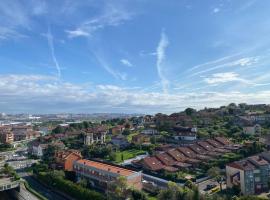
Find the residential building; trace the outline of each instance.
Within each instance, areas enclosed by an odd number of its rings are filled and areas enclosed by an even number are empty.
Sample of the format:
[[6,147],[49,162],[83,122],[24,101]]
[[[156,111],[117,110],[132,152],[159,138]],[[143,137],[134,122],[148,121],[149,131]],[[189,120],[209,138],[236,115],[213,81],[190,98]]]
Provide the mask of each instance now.
[[253,135],[260,135],[261,133],[261,129],[262,129],[261,125],[257,124],[253,126],[247,126],[243,127],[243,130],[244,134]]
[[[197,142],[191,145],[183,147],[174,147],[170,145],[163,145],[156,148],[154,156],[147,157],[135,163],[137,167],[140,166],[148,170],[155,172],[162,170],[173,172],[178,171],[181,169],[186,169],[191,167],[196,168],[201,163],[205,163],[212,159],[214,159],[219,156],[225,153],[230,152],[237,149],[237,150],[242,146],[235,145],[225,138],[221,137],[216,138]],[[209,142],[213,144],[213,146],[209,144]]]
[[33,155],[38,157],[42,157],[47,149],[48,148],[48,144],[43,144],[37,141],[35,141],[29,145],[29,152]]
[[187,141],[195,141],[197,138],[197,134],[192,132],[188,132],[184,133],[178,132],[180,133],[176,133],[178,134],[174,136],[175,141],[176,140]]
[[15,125],[17,126],[13,126],[11,131],[13,132],[14,136],[14,141],[28,140],[32,140],[37,138],[41,136],[40,132],[36,131],[35,132],[31,126],[21,126]]
[[113,136],[111,139],[110,143],[112,143],[114,145],[118,146],[120,148],[125,148],[129,146],[130,144],[125,136],[121,135],[116,135],[118,136]]
[[141,131],[141,134],[148,135],[157,135],[159,133],[156,129],[148,128],[149,129],[145,129]]
[[164,169],[165,166],[162,163],[162,162],[155,157],[147,157],[143,159],[142,158],[141,163],[144,169],[152,171],[158,171],[162,169]]
[[60,168],[65,170],[66,171],[73,171],[73,163],[78,160],[81,160],[82,158],[81,152],[77,150],[74,150],[71,149],[67,150],[57,151],[55,154],[55,158],[56,168]]
[[125,126],[123,125],[118,125],[110,129],[109,133],[113,135],[117,135],[122,134],[125,129]]
[[175,126],[173,129],[175,133],[174,138],[176,140],[193,141],[195,141],[197,138],[197,128],[184,127],[180,126]]
[[76,173],[78,180],[82,179],[86,179],[93,187],[103,190],[110,190],[110,185],[115,183],[120,176],[122,176],[126,178],[128,187],[133,188],[140,190],[142,189],[142,173],[126,169],[119,166],[112,165],[94,161],[82,159],[83,160],[78,160],[74,162],[73,167],[73,168]]
[[139,134],[132,137],[132,143],[137,144],[149,144],[150,142],[150,137],[147,135],[141,134]]
[[247,195],[258,194],[265,191],[268,191],[269,187],[268,188],[268,183],[270,179],[269,175],[270,171],[270,164],[265,157],[265,154],[267,154],[267,155],[269,159],[270,155],[268,151],[267,153],[252,156],[240,161],[236,161],[232,163],[226,165],[226,173],[227,187],[229,188],[233,188],[231,187],[236,186],[240,188],[242,194]]
[[97,143],[104,144],[106,141],[106,136],[108,131],[107,130],[105,127],[101,126],[101,127],[90,128],[86,130],[86,132],[84,136],[84,144],[87,145],[93,145],[91,144]]
[[14,134],[12,132],[8,131],[0,131],[0,143],[9,144],[11,144],[14,140]]

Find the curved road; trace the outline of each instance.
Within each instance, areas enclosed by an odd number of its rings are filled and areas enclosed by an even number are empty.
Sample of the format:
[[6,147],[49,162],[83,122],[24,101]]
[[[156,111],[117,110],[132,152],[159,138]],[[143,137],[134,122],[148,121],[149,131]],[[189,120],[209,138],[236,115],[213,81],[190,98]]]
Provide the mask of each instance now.
[[41,194],[49,200],[66,200],[66,198],[58,194],[46,187],[31,176],[30,176],[26,173],[19,173],[19,175],[27,181],[31,187],[32,188],[36,191]]

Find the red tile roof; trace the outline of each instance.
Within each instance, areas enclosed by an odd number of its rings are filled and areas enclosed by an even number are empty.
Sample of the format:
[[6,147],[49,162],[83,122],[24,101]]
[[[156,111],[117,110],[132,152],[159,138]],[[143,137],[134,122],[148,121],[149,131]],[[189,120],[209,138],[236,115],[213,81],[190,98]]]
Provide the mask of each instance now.
[[144,167],[145,167],[153,171],[157,171],[163,169],[164,167],[164,165],[155,157],[147,157],[142,160]]
[[248,160],[252,163],[258,166],[262,166],[270,164],[260,156],[252,156],[247,158],[249,159]]
[[170,166],[175,164],[175,162],[173,158],[166,153],[159,153],[161,154],[157,154],[156,157],[165,165]]
[[184,162],[187,158],[185,155],[176,149],[170,149],[172,150],[168,150],[167,153],[177,161],[179,161]]
[[207,154],[207,151],[198,145],[194,144],[193,144],[188,147],[196,153],[199,154]]
[[216,141],[211,139],[207,139],[206,142],[207,142],[211,145],[217,148],[223,147],[224,145]]
[[215,139],[215,140],[223,144],[224,145],[230,145],[231,143],[227,138],[223,137],[217,137],[213,139]]
[[122,176],[129,176],[137,172],[123,168],[111,165],[99,162],[93,161],[82,159],[83,160],[79,160],[75,162],[78,163],[91,167],[96,168],[96,169],[105,171],[121,175]]
[[214,147],[209,144],[209,143],[202,141],[196,143],[205,149],[205,150],[210,151],[214,151]]
[[186,157],[191,158],[196,158],[196,153],[190,149],[186,147],[181,147],[177,148],[177,150],[183,153]]

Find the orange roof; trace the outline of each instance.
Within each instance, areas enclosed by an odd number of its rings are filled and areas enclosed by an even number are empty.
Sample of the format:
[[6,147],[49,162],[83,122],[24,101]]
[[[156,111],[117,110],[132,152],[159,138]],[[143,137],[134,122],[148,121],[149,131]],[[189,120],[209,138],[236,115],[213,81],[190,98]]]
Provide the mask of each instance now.
[[97,169],[113,173],[118,174],[122,176],[129,176],[137,172],[130,170],[115,166],[114,166],[107,164],[99,162],[87,160],[85,159],[81,159],[83,160],[79,160],[75,163],[85,164],[84,165],[91,167],[97,168]]

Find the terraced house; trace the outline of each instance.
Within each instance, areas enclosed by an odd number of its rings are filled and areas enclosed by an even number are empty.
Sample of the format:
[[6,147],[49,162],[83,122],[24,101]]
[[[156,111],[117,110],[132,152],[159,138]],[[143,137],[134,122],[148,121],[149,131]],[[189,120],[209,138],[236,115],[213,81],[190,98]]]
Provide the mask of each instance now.
[[212,159],[222,155],[223,154],[237,150],[242,146],[231,143],[227,138],[218,137],[213,139],[209,139],[204,141],[197,142],[188,146],[182,147],[173,147],[163,148],[162,147],[163,151],[159,151],[156,155],[149,157],[145,158],[138,162],[136,162],[137,166],[139,164],[143,169],[152,171],[157,172],[161,170],[169,171],[170,172],[174,172],[178,171],[182,169],[188,169],[191,167],[196,168],[201,163],[205,163]]

